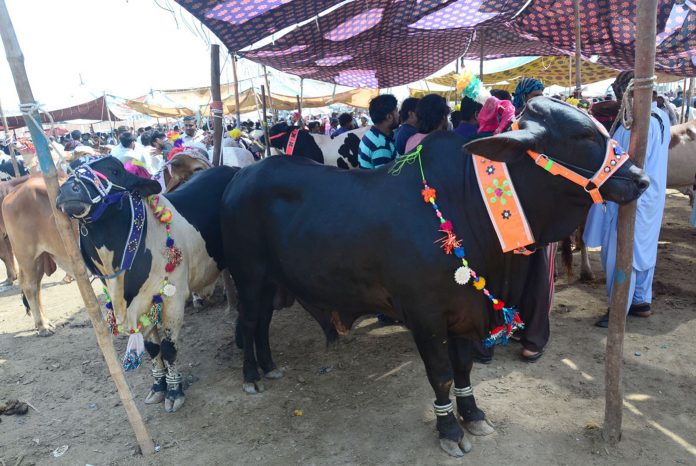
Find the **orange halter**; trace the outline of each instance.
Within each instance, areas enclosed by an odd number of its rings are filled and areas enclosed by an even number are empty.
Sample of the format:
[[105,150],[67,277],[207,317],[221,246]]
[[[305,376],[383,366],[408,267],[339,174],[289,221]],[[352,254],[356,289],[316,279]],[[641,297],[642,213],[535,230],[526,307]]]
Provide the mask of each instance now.
[[[527,150],[527,154],[534,160],[536,164],[555,176],[561,176],[582,187],[591,197],[594,203],[603,203],[604,201],[599,189],[624,163],[628,161],[629,156],[620,146],[615,140],[609,138],[604,159],[600,168],[591,178],[587,178],[562,165],[547,155],[538,153],[531,150]],[[518,130],[519,126],[518,121],[512,122],[512,130]]]

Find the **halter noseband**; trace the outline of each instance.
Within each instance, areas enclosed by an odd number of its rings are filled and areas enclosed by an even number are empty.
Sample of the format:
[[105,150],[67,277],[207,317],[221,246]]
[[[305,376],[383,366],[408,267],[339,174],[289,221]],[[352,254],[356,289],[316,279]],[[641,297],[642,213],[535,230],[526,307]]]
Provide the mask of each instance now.
[[[605,202],[599,190],[600,187],[612,176],[616,173],[621,166],[629,160],[629,156],[614,139],[608,138],[604,160],[600,167],[591,178],[587,178],[564,166],[559,162],[548,155],[530,150],[525,151],[533,159],[536,165],[544,169],[555,176],[561,176],[582,187],[590,196],[595,204],[601,203]],[[518,121],[514,121],[511,127],[513,131],[519,130],[519,125]]]

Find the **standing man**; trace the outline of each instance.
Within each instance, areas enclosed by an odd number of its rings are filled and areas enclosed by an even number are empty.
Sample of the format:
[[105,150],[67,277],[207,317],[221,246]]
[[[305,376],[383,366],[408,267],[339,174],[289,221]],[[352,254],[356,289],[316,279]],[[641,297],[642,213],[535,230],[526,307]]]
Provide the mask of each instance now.
[[355,129],[353,118],[351,114],[347,113],[343,113],[338,117],[338,121],[341,127],[332,134],[331,138],[334,138],[339,135],[344,133]]
[[[633,266],[630,279],[628,316],[647,317],[651,315],[652,285],[655,268],[659,237],[665,202],[668,153],[670,138],[670,119],[658,106],[654,100],[652,105],[645,161],[643,169],[650,178],[650,187],[637,199],[634,240]],[[607,202],[605,211],[599,204],[593,206],[588,217],[583,239],[588,247],[601,246],[601,261],[606,273],[606,288],[610,300],[618,273],[616,269],[618,204]],[[629,87],[632,83],[634,71],[626,71],[619,74],[612,86],[618,101],[624,101],[624,108],[632,108],[633,92]],[[612,128],[616,128],[613,137],[624,149],[629,147],[632,123],[631,115],[620,112]],[[605,329],[608,325],[608,313],[594,324]]]
[[208,153],[210,159],[210,153],[208,152],[208,148],[204,142],[205,136],[205,132],[197,128],[196,116],[185,116],[183,120],[184,122],[184,132],[181,136],[181,138],[185,147],[194,147],[202,149]]
[[392,94],[379,95],[371,100],[369,106],[369,113],[374,125],[366,132],[361,141],[359,147],[359,162],[360,168],[367,169],[377,168],[390,162],[396,157],[396,153],[395,144],[393,138],[393,131],[398,127],[399,121],[399,117],[397,109],[397,100]]
[[406,143],[410,137],[417,133],[418,119],[416,113],[416,108],[420,99],[413,97],[409,97],[402,102],[401,108],[399,111],[399,117],[401,125],[396,132],[395,143],[397,154],[404,154],[405,152]]

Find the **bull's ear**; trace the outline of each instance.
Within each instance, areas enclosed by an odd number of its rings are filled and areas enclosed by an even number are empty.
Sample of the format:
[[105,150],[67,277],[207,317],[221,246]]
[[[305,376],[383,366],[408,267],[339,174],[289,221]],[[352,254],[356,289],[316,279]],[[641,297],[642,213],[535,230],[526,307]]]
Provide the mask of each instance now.
[[519,160],[527,151],[536,149],[543,138],[545,131],[541,128],[533,128],[514,131],[510,131],[493,136],[474,140],[464,145],[464,147],[473,154],[479,155],[491,160],[499,162],[512,163]]
[[159,182],[155,180],[138,177],[137,176],[138,180],[134,182],[132,186],[131,191],[136,191],[144,198],[151,195],[160,193],[161,189],[161,186]]

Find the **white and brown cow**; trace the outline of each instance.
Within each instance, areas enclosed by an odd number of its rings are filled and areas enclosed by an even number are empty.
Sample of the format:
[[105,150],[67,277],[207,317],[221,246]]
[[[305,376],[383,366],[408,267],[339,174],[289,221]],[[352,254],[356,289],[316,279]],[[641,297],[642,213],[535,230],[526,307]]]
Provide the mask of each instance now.
[[104,281],[110,296],[113,315],[110,325],[121,333],[142,333],[146,341],[145,347],[152,358],[155,381],[145,401],[148,405],[165,401],[165,411],[174,412],[184,403],[184,396],[180,374],[176,366],[177,342],[183,322],[185,302],[193,291],[205,296],[210,293],[220,273],[224,269],[219,218],[219,205],[224,189],[239,169],[220,167],[202,171],[173,193],[157,196],[161,188],[157,181],[138,177],[126,171],[121,162],[113,157],[105,157],[78,168],[61,187],[56,201],[59,208],[79,222],[81,252],[88,267]]

